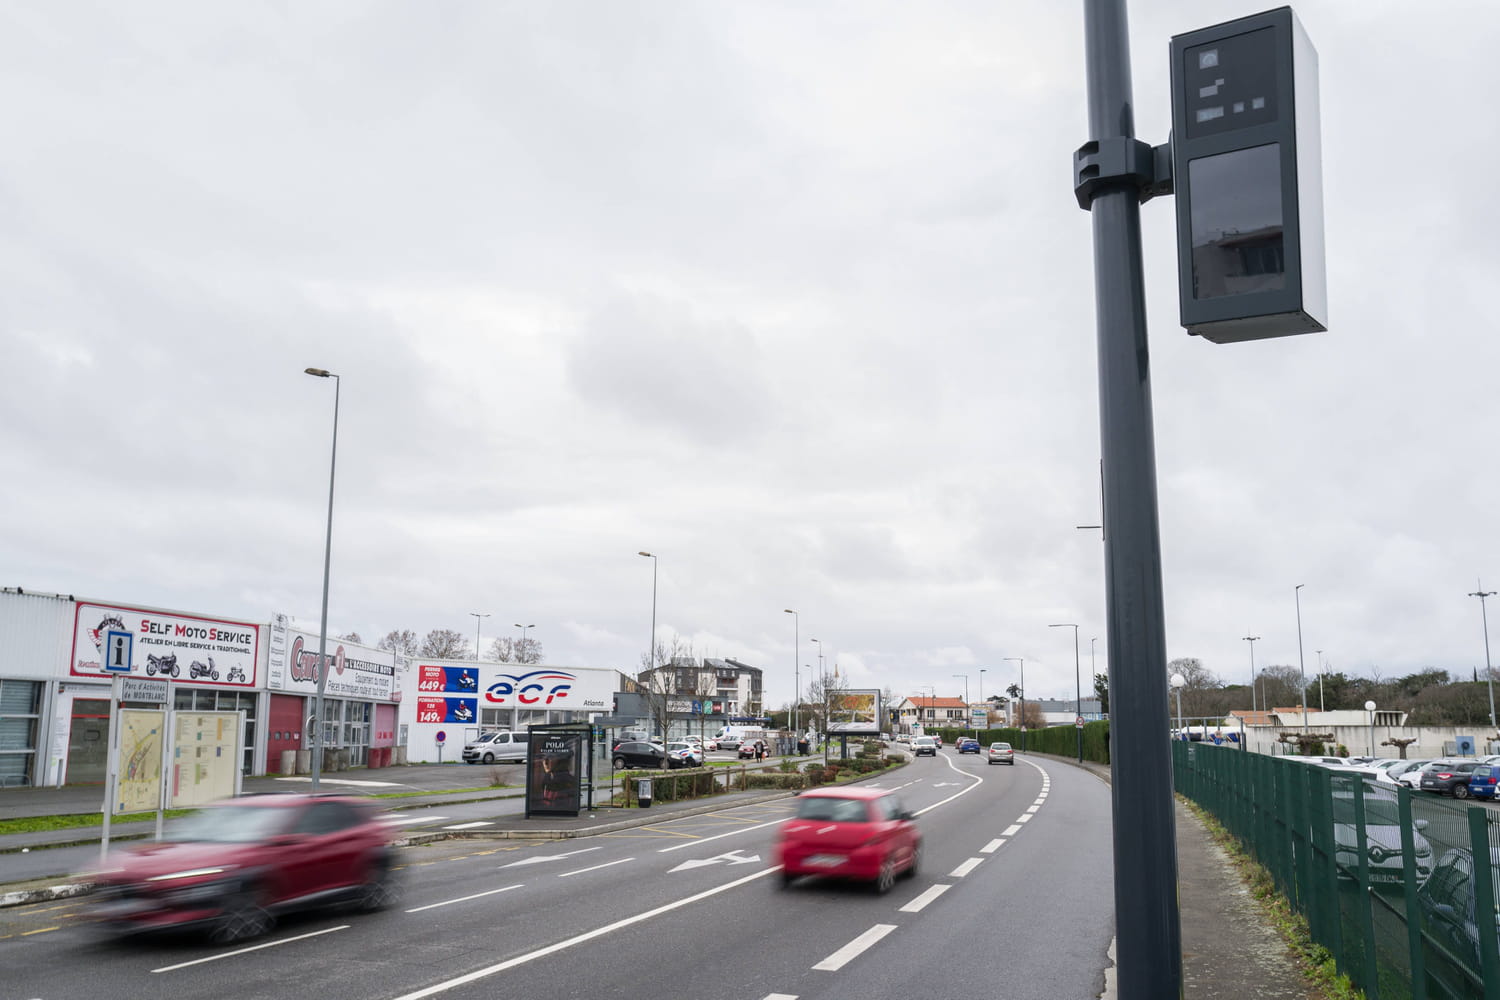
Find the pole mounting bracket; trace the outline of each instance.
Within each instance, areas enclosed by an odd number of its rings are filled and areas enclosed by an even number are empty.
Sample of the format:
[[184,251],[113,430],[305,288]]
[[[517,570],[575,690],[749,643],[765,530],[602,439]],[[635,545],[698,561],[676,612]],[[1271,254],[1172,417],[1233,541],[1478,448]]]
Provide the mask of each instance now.
[[1173,188],[1171,142],[1153,147],[1139,139],[1122,137],[1100,140],[1089,140],[1075,152],[1073,158],[1075,195],[1081,208],[1089,211],[1096,192],[1105,187],[1123,185],[1135,189],[1142,203],[1157,195],[1172,194]]

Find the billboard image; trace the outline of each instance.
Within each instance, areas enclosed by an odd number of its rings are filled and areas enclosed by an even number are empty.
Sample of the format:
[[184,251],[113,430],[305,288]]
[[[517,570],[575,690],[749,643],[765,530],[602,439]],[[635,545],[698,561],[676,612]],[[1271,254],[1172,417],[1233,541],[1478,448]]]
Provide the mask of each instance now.
[[581,804],[581,785],[588,734],[586,730],[531,732],[530,739],[526,793],[526,815],[578,815]]
[[73,676],[97,677],[110,675],[102,666],[100,648],[107,630],[128,631],[135,635],[133,675],[168,678],[200,685],[255,687],[261,627],[254,624],[167,613],[139,608],[81,603],[77,605],[70,671]]
[[878,734],[881,730],[881,697],[879,689],[852,689],[832,694],[830,698],[828,732],[832,734]]

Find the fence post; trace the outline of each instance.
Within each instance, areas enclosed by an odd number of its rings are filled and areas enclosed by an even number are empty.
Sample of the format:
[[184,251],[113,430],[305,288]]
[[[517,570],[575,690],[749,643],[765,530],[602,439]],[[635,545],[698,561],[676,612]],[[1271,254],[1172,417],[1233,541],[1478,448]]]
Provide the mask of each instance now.
[[1398,814],[1403,858],[1403,890],[1411,976],[1412,1000],[1427,1000],[1426,980],[1422,932],[1422,918],[1417,892],[1415,832],[1412,808],[1413,790],[1401,783],[1397,789]]
[[1475,895],[1474,919],[1478,930],[1481,978],[1484,984],[1484,1000],[1500,1000],[1500,944],[1497,940],[1496,926],[1495,886],[1487,807],[1471,806],[1467,810],[1473,868],[1472,876]]
[[1356,846],[1358,862],[1358,913],[1362,940],[1361,985],[1368,1000],[1379,1000],[1379,977],[1375,949],[1375,934],[1369,868],[1365,792],[1365,780],[1356,777],[1351,779],[1354,795]]

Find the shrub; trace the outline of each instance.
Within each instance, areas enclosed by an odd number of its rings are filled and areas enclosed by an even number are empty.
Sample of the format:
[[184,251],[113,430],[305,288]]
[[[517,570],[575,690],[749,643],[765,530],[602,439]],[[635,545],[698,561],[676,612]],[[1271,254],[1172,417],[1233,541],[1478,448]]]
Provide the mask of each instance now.
[[807,776],[800,773],[749,773],[746,777],[746,788],[754,788],[800,789],[808,786]]
[[826,770],[820,765],[811,765],[803,772],[809,786],[817,785],[829,780]]

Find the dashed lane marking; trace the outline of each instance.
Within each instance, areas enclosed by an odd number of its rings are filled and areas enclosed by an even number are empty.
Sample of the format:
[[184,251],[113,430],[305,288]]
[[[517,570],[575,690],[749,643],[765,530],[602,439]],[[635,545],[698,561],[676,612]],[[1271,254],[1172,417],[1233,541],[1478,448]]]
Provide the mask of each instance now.
[[898,925],[884,924],[876,924],[852,941],[812,967],[812,969],[822,971],[837,971],[896,929]]
[[899,908],[899,912],[918,913],[952,887],[947,884],[935,884],[907,903]]

